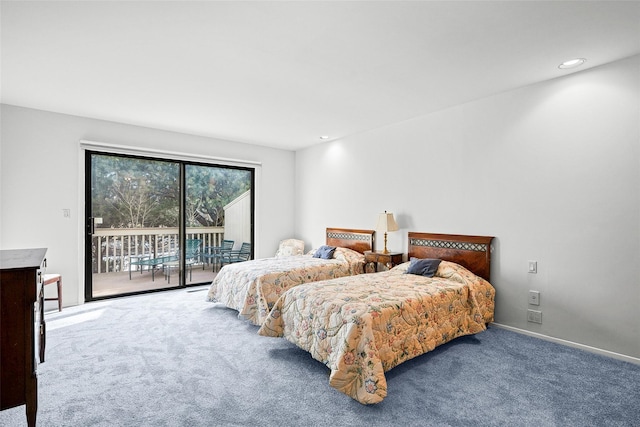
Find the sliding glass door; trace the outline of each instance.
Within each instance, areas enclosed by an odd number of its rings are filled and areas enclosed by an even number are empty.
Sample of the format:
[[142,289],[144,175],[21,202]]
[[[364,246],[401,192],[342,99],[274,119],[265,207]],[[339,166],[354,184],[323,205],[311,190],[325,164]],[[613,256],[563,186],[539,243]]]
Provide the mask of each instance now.
[[85,248],[86,256],[85,299],[89,300],[211,282],[222,262],[220,250],[225,240],[234,242],[234,249],[239,249],[244,242],[251,246],[253,233],[253,191],[254,175],[251,169],[126,156],[86,151],[87,186],[86,207],[87,235]]

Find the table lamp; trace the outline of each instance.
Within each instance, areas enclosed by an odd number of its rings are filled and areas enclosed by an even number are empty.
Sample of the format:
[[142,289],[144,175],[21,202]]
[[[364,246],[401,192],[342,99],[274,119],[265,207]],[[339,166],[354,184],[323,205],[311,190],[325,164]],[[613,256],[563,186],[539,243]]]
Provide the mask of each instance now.
[[378,218],[378,222],[376,228],[377,231],[384,231],[384,249],[383,253],[387,254],[389,252],[387,249],[387,232],[393,231],[397,231],[399,229],[397,224],[394,218],[393,213],[389,213],[386,211],[383,213],[379,214]]

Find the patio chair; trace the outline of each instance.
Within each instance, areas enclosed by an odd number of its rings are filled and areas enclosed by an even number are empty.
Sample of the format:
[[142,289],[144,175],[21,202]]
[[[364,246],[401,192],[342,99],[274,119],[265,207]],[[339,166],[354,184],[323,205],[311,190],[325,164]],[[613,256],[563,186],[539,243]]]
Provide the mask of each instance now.
[[188,264],[192,264],[197,263],[202,261],[204,270],[204,265],[201,249],[202,239],[186,239],[185,255],[185,259]]
[[221,264],[222,253],[227,252],[232,250],[235,243],[234,240],[228,240],[224,239],[221,246],[211,246],[205,247],[202,257],[207,260],[207,262],[211,261],[213,265],[211,270],[215,272],[216,268],[219,263]]
[[[191,281],[192,275],[192,266],[202,261],[204,270],[204,264],[200,248],[202,241],[201,239],[187,239],[185,243],[185,268],[189,273],[189,281]],[[176,269],[180,266],[179,257],[180,251],[176,251],[175,260],[172,260],[163,264],[165,278],[170,284],[171,273],[172,269]]]
[[221,255],[221,265],[235,263],[249,260],[251,256],[251,243],[243,242],[240,250],[234,250],[223,252]]

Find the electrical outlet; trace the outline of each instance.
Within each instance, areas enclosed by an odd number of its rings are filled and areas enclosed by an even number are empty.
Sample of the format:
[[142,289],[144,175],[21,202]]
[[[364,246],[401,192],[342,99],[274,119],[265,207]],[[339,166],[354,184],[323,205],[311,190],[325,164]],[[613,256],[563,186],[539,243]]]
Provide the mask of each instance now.
[[540,293],[539,291],[531,290],[529,292],[529,304],[532,305],[540,305]]
[[528,264],[528,273],[537,274],[537,261],[529,261]]
[[70,209],[66,208],[61,210],[63,211],[63,217],[66,218],[70,218]]
[[541,311],[528,309],[527,312],[527,321],[529,322],[542,324],[542,313]]

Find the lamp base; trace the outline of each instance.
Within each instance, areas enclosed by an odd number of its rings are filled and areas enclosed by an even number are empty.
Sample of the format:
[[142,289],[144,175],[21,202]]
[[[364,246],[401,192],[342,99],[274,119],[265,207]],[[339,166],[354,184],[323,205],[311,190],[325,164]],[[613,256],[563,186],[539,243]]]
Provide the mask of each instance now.
[[387,254],[390,252],[387,249],[387,232],[385,232],[384,235],[384,250],[382,252],[383,254]]

